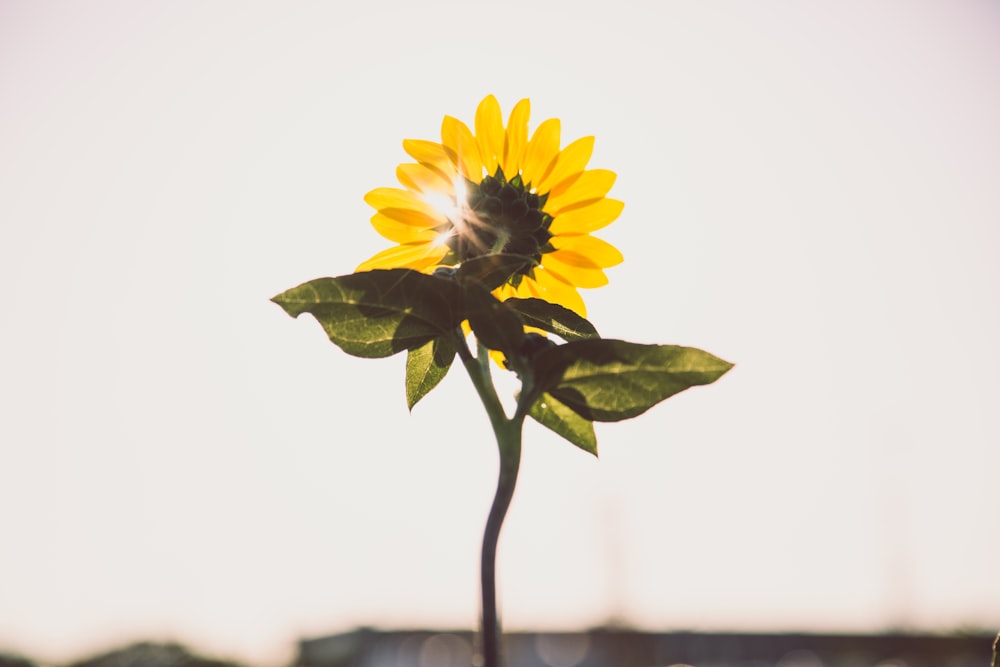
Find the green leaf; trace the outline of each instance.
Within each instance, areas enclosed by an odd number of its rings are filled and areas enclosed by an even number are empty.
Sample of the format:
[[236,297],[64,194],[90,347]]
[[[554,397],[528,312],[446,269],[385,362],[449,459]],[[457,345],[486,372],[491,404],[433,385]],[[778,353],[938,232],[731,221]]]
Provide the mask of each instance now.
[[583,450],[597,457],[597,442],[593,422],[579,415],[549,393],[543,393],[531,407],[528,414],[537,421]]
[[451,337],[445,336],[433,340],[408,352],[406,368],[406,390],[408,407],[411,411],[418,401],[432,390],[445,376],[449,370],[457,352],[456,344]]
[[581,340],[595,338],[600,338],[596,328],[587,320],[571,310],[559,305],[537,298],[509,298],[503,302],[520,315],[525,324],[557,335],[567,341]]
[[534,260],[526,256],[502,253],[481,256],[465,261],[457,268],[456,275],[459,281],[464,282],[472,280],[478,282],[488,290],[494,290],[508,281],[513,275],[534,265]]
[[464,318],[461,313],[461,288],[453,281],[424,274],[407,268],[362,272],[334,278],[322,278],[310,281],[289,290],[271,299],[294,318],[305,312],[312,314],[322,326],[331,340],[349,354],[369,358],[387,357],[401,351],[414,349],[454,330]]
[[508,356],[512,356],[520,351],[525,336],[523,323],[517,314],[480,285],[474,282],[463,285],[465,316],[479,341],[489,348],[503,352]]
[[572,342],[541,351],[534,359],[536,381],[539,386],[584,418],[595,421],[618,421],[637,416],[663,400],[692,386],[712,383],[731,368],[732,364],[699,349],[667,345],[644,345],[609,339],[592,339]]

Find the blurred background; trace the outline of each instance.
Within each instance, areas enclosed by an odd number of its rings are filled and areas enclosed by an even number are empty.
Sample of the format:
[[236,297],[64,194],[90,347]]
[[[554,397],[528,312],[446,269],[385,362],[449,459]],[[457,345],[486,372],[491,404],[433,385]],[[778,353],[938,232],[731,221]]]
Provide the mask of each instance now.
[[373,232],[363,194],[393,183],[403,138],[437,139],[445,113],[471,123],[478,100],[492,92],[507,113],[522,96],[532,98],[532,129],[546,117],[562,118],[563,142],[595,134],[593,166],[619,173],[612,195],[627,204],[621,219],[598,234],[625,253],[608,286],[585,293],[591,319],[605,337],[699,346],[738,364],[719,384],[686,392],[633,421],[598,426],[599,461],[529,423],[519,487],[499,545],[499,580],[505,629],[563,631],[605,625],[639,629],[762,632],[996,631],[1000,626],[1000,486],[1000,263],[1000,6],[990,0],[849,2],[401,2],[65,2],[0,0],[0,649],[58,663],[144,638],[180,642],[256,666],[287,664],[300,639],[363,626],[471,629],[478,619],[478,550],[498,464],[487,420],[460,368],[408,415],[402,357],[373,361],[343,355],[309,317],[291,321],[268,298],[312,277],[343,274],[389,243]]

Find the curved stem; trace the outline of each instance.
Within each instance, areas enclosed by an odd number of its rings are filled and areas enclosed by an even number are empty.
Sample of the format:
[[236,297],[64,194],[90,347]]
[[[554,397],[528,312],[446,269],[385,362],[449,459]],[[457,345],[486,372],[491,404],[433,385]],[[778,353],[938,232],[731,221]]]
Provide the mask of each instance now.
[[463,332],[459,328],[455,334],[455,341],[459,356],[483,403],[495,432],[509,421],[496,393],[489,370],[487,355],[480,349],[480,360],[472,356],[467,346]]
[[501,667],[502,655],[500,639],[501,634],[496,591],[496,555],[500,531],[514,494],[521,456],[522,429],[526,410],[520,402],[513,418],[508,419],[498,398],[492,380],[488,350],[479,343],[477,358],[471,355],[462,332],[458,330],[455,335],[458,353],[487,411],[496,438],[500,456],[499,477],[496,491],[485,527],[481,556],[482,623],[482,639],[483,667]]
[[521,448],[521,421],[509,421],[506,428],[497,431],[497,440],[500,451],[500,468],[497,488],[484,531],[481,560],[482,616],[482,637],[484,661],[484,667],[501,667],[500,624],[497,607],[495,563],[499,534],[514,493],[519,468]]

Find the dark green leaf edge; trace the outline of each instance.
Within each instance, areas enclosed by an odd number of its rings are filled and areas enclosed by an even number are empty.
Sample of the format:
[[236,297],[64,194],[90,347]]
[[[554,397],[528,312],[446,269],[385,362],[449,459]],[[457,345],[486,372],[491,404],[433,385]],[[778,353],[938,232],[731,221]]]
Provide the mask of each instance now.
[[405,384],[408,409],[412,411],[415,405],[441,382],[449,371],[457,353],[456,343],[449,337],[442,337],[433,340],[420,347],[410,350],[407,355]]
[[710,384],[727,372],[734,365],[697,348],[665,345],[645,345],[610,339],[597,339],[568,343],[540,352],[533,361],[539,390],[547,391],[583,418],[594,421],[619,421],[637,416],[662,401],[693,386]]
[[568,342],[598,338],[600,337],[594,325],[587,320],[568,308],[537,298],[519,298],[515,297],[507,299],[503,302],[520,315],[525,325],[537,328],[556,335]]
[[597,443],[593,422],[583,417],[548,393],[543,393],[531,407],[528,414],[539,423],[548,428],[574,445],[596,457],[598,456]]
[[417,348],[438,337],[449,334],[463,319],[461,311],[461,288],[453,281],[424,274],[408,269],[391,269],[355,273],[335,278],[322,278],[308,281],[271,299],[294,318],[306,312],[312,314],[325,330],[331,340],[349,354],[369,358],[387,357],[402,351]]

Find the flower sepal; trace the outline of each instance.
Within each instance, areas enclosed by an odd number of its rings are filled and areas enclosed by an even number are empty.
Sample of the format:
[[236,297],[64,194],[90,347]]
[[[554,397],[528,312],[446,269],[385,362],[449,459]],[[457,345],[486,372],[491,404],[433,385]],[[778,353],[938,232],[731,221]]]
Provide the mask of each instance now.
[[509,281],[516,275],[529,272],[537,263],[529,256],[507,253],[495,253],[477,257],[467,260],[458,266],[454,273],[456,279],[463,283],[473,281],[477,282],[490,291],[495,290]]

